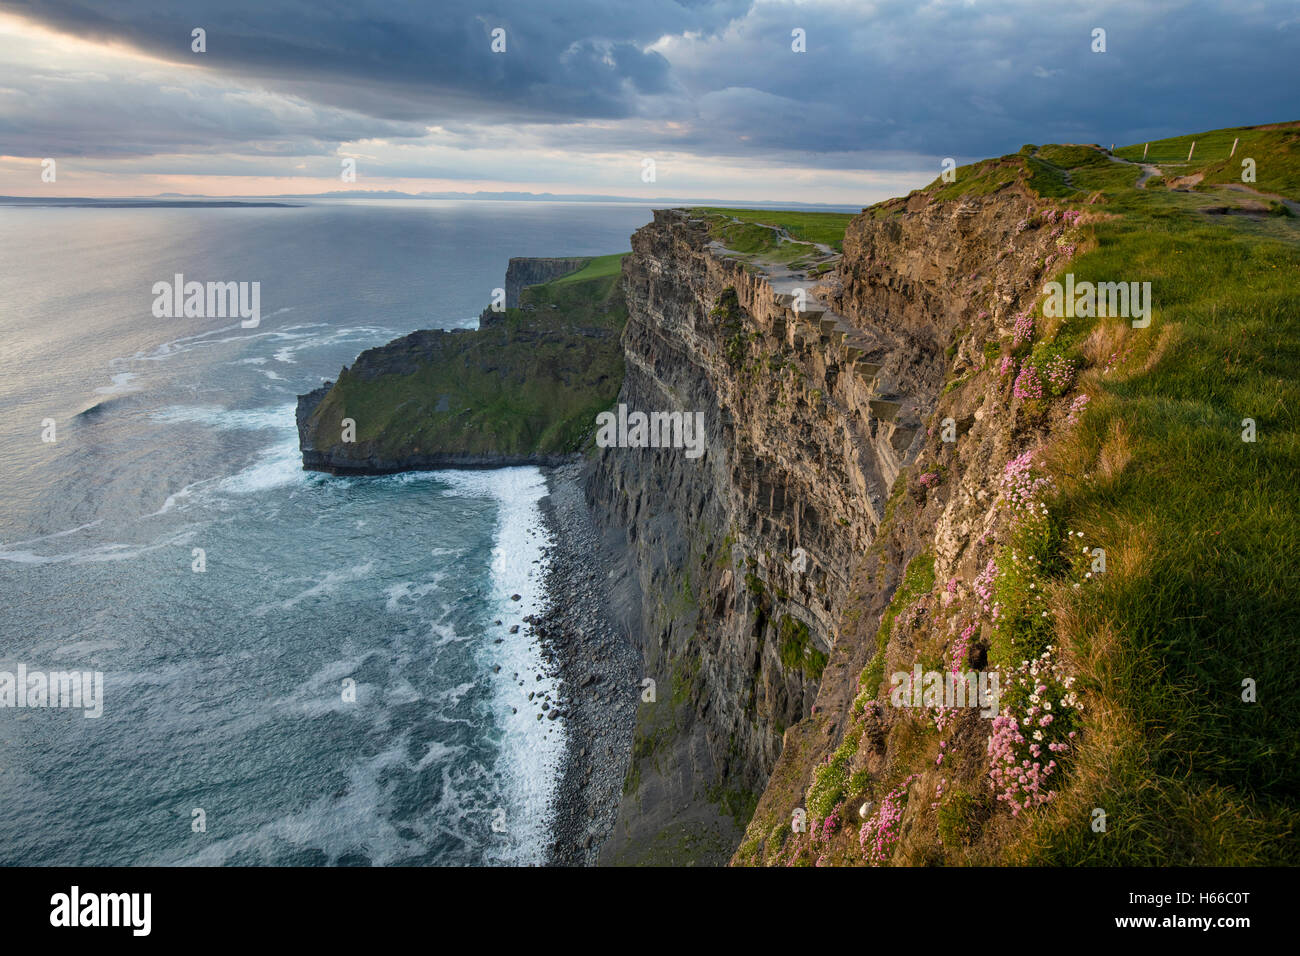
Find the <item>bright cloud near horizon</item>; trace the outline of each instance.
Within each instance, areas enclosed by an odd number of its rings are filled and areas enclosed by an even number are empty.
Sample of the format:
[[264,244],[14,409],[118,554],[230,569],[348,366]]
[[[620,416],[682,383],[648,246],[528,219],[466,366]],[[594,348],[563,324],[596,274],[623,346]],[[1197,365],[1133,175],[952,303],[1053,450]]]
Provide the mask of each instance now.
[[[1130,143],[1218,127],[1294,120],[1300,77],[1300,18],[1290,1],[1046,4],[1036,0],[717,0],[582,0],[410,3],[356,0],[343,4],[277,4],[268,0],[121,0],[111,3],[0,1],[0,195],[121,197],[161,195],[262,196],[361,189],[411,192],[521,192],[866,205],[931,182],[948,156],[961,163],[1014,151],[1027,142]],[[192,51],[193,29],[205,30],[206,52]],[[56,181],[40,178],[45,158],[56,160]],[[355,183],[339,177],[346,159],[355,160]],[[1092,51],[1096,28],[1106,30],[1106,51]],[[644,161],[654,160],[655,181],[643,181]]]

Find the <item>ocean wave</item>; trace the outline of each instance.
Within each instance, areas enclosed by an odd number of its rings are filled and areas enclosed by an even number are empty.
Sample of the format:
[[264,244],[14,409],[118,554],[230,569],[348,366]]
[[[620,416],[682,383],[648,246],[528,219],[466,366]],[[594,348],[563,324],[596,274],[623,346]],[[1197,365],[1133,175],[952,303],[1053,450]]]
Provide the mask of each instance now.
[[125,394],[141,390],[141,386],[133,383],[139,376],[132,372],[124,372],[111,375],[111,385],[95,388],[95,393],[109,396]]
[[377,564],[373,559],[359,565],[336,571],[327,571],[322,579],[298,594],[285,600],[260,605],[253,610],[253,615],[262,616],[273,610],[291,610],[301,603],[313,598],[336,593],[341,585],[357,582],[372,576]]
[[[498,510],[491,564],[492,595],[489,612],[503,624],[492,630],[503,638],[502,644],[482,643],[479,654],[481,667],[493,675],[493,720],[506,731],[494,771],[500,775],[509,798],[508,825],[512,839],[489,851],[503,863],[538,864],[545,862],[553,818],[551,803],[561,767],[567,730],[562,722],[536,719],[536,703],[527,701],[527,692],[556,693],[556,682],[547,675],[538,645],[528,637],[525,616],[540,611],[543,597],[544,546],[551,542],[538,505],[547,490],[545,478],[536,466],[473,471],[445,471],[437,474],[446,487],[445,497],[495,498]],[[508,628],[519,624],[519,631],[512,635]],[[516,673],[526,678],[521,688]]]
[[262,451],[255,462],[234,475],[219,481],[215,487],[218,492],[236,495],[248,495],[287,485],[305,484],[309,483],[309,474],[302,469],[301,454],[296,435]]
[[277,429],[296,432],[295,403],[279,406],[240,410],[208,405],[200,406],[172,406],[158,410],[151,415],[153,421],[166,424],[195,423],[222,430],[258,430]]

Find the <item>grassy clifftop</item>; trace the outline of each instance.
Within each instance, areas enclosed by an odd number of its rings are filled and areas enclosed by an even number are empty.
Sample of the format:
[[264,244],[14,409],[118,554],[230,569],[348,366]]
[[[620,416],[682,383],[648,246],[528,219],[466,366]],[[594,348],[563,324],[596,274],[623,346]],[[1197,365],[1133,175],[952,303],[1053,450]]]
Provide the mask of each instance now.
[[[1295,863],[1300,811],[1300,656],[1294,595],[1300,592],[1300,417],[1300,223],[1289,204],[1299,199],[1296,124],[1205,133],[1150,144],[1144,171],[1141,144],[1114,152],[1077,144],[1036,147],[958,169],[956,179],[866,210],[867,218],[905,217],[928,206],[1014,190],[1038,206],[1009,239],[1047,227],[1061,236],[1044,278],[1079,283],[1150,282],[1153,308],[1149,327],[1134,327],[1128,316],[1047,315],[1042,293],[1017,304],[999,302],[976,282],[965,303],[971,329],[992,312],[1001,326],[985,338],[958,331],[947,386],[932,418],[933,437],[899,481],[877,540],[908,539],[914,558],[893,570],[894,594],[882,613],[845,623],[840,642],[879,641],[880,652],[851,688],[858,695],[836,738],[822,712],[789,729],[783,756],[735,861],[743,863],[1156,865]],[[963,724],[936,708],[897,709],[890,700],[890,670],[980,666],[1003,673],[1003,698],[1024,731],[970,719]],[[979,561],[935,563],[937,544],[953,552],[953,540],[925,540],[928,529],[978,491],[994,503],[983,538],[967,543]],[[976,481],[960,442],[942,443],[942,421],[971,422],[974,412],[1009,448],[1000,488]],[[1058,710],[1026,724],[1017,669],[1031,666]],[[808,834],[791,834],[792,809],[806,809]],[[1242,158],[1257,160],[1256,183],[1241,183]],[[1041,788],[1035,760],[1056,759]]]
[[[389,471],[446,464],[487,464],[548,458],[578,450],[594,427],[595,414],[613,404],[623,377],[623,358],[618,339],[627,317],[618,274],[622,256],[598,257],[577,273],[523,290],[520,307],[483,314],[479,330],[418,332],[362,354],[306,416],[301,435],[305,465],[333,470]],[[344,419],[355,422],[355,441],[345,441]]]
[[[1138,184],[1164,188],[1166,180],[1201,192],[1227,186],[1242,191],[1300,199],[1300,121],[1259,126],[1221,129],[1120,147],[1111,152],[1092,145],[1026,145],[1016,153],[957,167],[951,182],[939,177],[921,192],[941,201],[986,195],[1019,184],[1040,197],[1068,200],[1082,198],[1097,190],[1113,190]],[[876,214],[899,211],[905,202],[897,199],[872,208]],[[1253,160],[1252,179],[1243,181],[1244,161]]]

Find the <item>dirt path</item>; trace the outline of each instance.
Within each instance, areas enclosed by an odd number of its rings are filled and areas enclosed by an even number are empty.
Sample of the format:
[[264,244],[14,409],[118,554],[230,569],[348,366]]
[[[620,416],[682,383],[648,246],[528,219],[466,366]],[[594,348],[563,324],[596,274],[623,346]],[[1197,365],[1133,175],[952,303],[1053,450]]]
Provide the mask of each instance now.
[[1300,215],[1300,203],[1275,193],[1268,193],[1252,188],[1247,184],[1225,184],[1224,188],[1257,196],[1266,199],[1273,200],[1283,203],[1294,215]]
[[1162,176],[1163,172],[1158,166],[1130,161],[1117,157],[1108,151],[1103,151],[1106,158],[1115,163],[1140,167],[1141,174],[1135,184],[1136,188],[1145,189],[1147,181],[1155,176]]

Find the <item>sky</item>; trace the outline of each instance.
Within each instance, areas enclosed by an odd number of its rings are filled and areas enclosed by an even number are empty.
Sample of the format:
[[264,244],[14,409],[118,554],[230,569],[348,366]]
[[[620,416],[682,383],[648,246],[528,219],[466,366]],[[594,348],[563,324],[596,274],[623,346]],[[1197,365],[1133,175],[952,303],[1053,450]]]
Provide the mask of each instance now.
[[0,1],[0,195],[117,197],[179,194],[261,196],[354,190],[534,192],[866,205],[926,185],[949,157],[963,163],[1047,142],[1125,144],[1214,128],[1300,119],[1300,3],[1265,0],[1077,2],[1066,0],[470,0],[111,0]]

